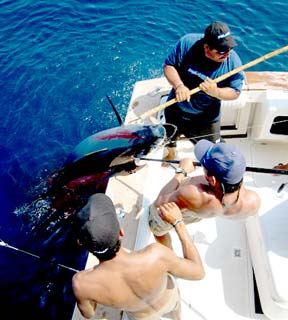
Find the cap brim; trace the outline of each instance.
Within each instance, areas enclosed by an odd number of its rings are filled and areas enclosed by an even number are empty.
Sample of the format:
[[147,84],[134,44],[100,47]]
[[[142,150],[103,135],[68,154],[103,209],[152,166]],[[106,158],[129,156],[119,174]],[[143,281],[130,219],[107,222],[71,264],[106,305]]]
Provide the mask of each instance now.
[[214,145],[214,143],[205,139],[203,139],[196,143],[194,150],[194,153],[197,159],[201,162],[203,157],[209,149],[213,147]]
[[216,45],[215,44],[215,49],[216,49],[221,52],[221,51],[225,52],[229,50],[231,48],[235,48],[233,47],[237,46],[237,43],[232,36],[228,36],[227,38],[223,39],[224,40],[220,43]]
[[77,217],[84,222],[88,220],[92,220],[93,219],[99,215],[103,215],[104,212],[117,214],[116,213],[116,211],[112,201],[105,194],[101,193],[96,193],[91,196],[88,200],[86,205],[77,213]]
[[86,204],[83,208],[78,211],[76,215],[78,219],[84,223],[85,222],[88,220],[89,220],[90,212],[90,208],[89,204]]

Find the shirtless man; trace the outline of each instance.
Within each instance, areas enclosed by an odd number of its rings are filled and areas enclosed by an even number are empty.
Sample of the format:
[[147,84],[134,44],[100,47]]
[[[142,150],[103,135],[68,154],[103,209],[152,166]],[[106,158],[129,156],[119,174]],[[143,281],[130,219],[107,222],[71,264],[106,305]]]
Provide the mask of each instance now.
[[195,156],[200,162],[204,169],[204,175],[186,178],[187,174],[194,170],[193,162],[191,158],[185,158],[180,161],[180,165],[176,170],[175,176],[172,179],[160,192],[157,198],[150,208],[149,225],[157,241],[171,248],[171,240],[169,232],[172,228],[158,213],[158,207],[168,202],[172,202],[176,203],[182,212],[185,224],[198,221],[203,218],[222,217],[234,219],[237,218],[244,218],[248,216],[253,215],[258,211],[260,204],[260,198],[254,191],[246,189],[242,184],[246,166],[245,158],[237,147],[231,144],[225,143],[219,143],[215,144],[202,138],[195,146]]
[[128,319],[155,320],[168,313],[174,319],[181,320],[179,294],[174,276],[189,280],[201,280],[204,276],[204,271],[200,257],[186,228],[179,208],[172,202],[159,207],[161,217],[168,223],[174,226],[182,245],[184,258],[179,258],[168,248],[158,243],[154,243],[141,250],[131,252],[121,246],[121,237],[125,234],[119,224],[112,201],[104,194],[95,194],[89,200],[87,204],[78,215],[82,221],[82,225],[79,235],[79,241],[93,254],[98,258],[99,264],[89,269],[78,272],[73,277],[72,284],[78,307],[82,315],[87,318],[91,318],[95,313],[97,303],[126,311]]

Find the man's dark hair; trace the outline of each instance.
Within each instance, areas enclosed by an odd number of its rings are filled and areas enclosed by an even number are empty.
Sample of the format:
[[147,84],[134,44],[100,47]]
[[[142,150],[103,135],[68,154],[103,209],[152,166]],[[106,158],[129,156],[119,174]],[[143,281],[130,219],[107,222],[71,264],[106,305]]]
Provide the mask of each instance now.
[[243,179],[240,179],[242,180],[238,183],[234,184],[221,183],[224,190],[223,190],[226,194],[235,192],[236,191],[240,189],[243,182]]
[[[243,181],[243,177],[238,183],[234,184],[230,184],[219,181],[220,180],[216,177],[215,177],[217,181],[218,182],[220,183],[225,194],[232,193],[240,189],[242,185]],[[210,174],[207,170],[207,176],[214,176],[211,172]]]

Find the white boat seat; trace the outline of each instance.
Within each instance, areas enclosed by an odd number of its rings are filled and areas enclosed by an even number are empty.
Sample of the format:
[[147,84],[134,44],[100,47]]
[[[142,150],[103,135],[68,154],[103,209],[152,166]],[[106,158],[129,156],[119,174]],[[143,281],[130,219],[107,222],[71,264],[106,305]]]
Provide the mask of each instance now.
[[262,99],[262,103],[257,106],[257,117],[254,118],[252,129],[252,135],[253,139],[258,141],[265,142],[288,142],[288,128],[287,124],[288,118],[288,109],[287,107],[288,91],[271,90],[267,90],[266,93],[265,98]]
[[288,262],[288,191],[286,187],[279,193],[275,190],[275,194],[271,194],[271,188],[259,188],[257,191],[261,198],[261,207],[259,211],[259,215],[247,218],[246,225],[247,235],[252,262],[259,294],[262,309],[265,315],[272,319],[288,319],[288,284],[287,282]]

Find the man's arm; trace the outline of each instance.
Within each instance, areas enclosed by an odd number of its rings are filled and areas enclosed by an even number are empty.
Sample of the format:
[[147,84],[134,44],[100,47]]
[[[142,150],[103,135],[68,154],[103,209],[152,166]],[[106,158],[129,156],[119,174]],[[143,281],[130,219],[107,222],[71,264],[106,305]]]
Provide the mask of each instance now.
[[183,85],[183,83],[175,67],[171,65],[168,65],[164,64],[163,70],[164,74],[168,81],[172,86],[175,90],[181,85]]
[[174,201],[177,199],[174,199],[174,193],[179,187],[184,177],[185,176],[181,173],[182,174],[175,174],[175,175],[161,190],[156,200],[155,201],[155,206],[157,207],[163,203],[166,202]]
[[183,254],[183,258],[180,258],[173,254],[166,255],[166,259],[168,259],[169,272],[174,275],[188,280],[201,280],[205,276],[205,272],[202,263],[199,253],[192,240],[182,219],[182,215],[180,209],[174,202],[170,202],[160,206],[160,214],[163,219],[174,226],[182,246]]
[[189,101],[190,99],[189,88],[186,87],[182,81],[182,80],[179,75],[178,72],[174,66],[164,64],[163,70],[164,74],[168,81],[172,86],[174,88],[177,101],[185,101],[183,100]]
[[88,319],[94,316],[94,315],[96,311],[97,304],[95,301],[91,300],[84,296],[81,281],[81,272],[77,272],[73,277],[72,280],[72,284],[73,290],[77,303],[77,305],[81,314],[86,318]]
[[[175,173],[175,176],[161,189],[157,198],[154,205],[158,206],[162,204],[162,198],[164,195],[166,201],[165,202],[175,201],[173,194],[179,187],[180,186],[182,181],[185,177],[184,173]],[[179,162],[179,167],[183,168],[186,173],[188,174],[195,170],[195,168],[193,164],[193,159],[191,158],[184,158]]]

